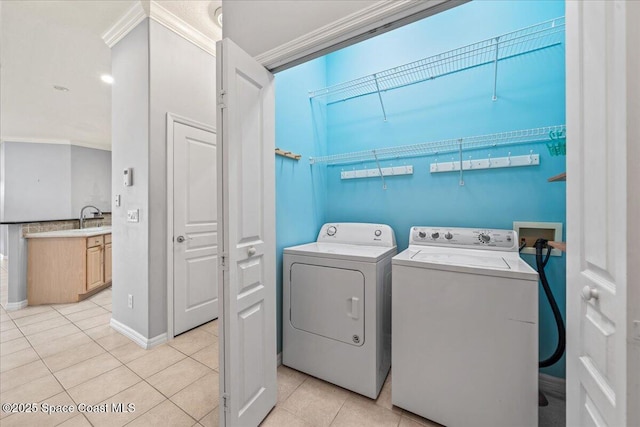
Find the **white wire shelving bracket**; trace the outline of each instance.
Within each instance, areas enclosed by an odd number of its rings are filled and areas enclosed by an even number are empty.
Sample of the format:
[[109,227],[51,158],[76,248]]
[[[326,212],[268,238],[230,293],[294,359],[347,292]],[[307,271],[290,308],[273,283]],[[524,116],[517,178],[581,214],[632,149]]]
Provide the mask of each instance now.
[[390,90],[400,88],[488,64],[494,64],[494,81],[493,100],[497,100],[497,87],[498,63],[503,60],[561,44],[564,38],[565,18],[559,17],[524,28],[406,64],[346,82],[309,92],[310,99],[324,99],[327,105],[377,93],[380,101],[384,117],[386,122],[386,113],[381,93]]
[[530,143],[553,142],[566,137],[566,125],[561,125],[550,126],[520,130],[516,130],[498,133],[437,141],[362,151],[338,154],[318,157],[310,157],[310,164],[322,164],[333,165],[380,161],[385,160],[458,152],[462,156],[462,151]]

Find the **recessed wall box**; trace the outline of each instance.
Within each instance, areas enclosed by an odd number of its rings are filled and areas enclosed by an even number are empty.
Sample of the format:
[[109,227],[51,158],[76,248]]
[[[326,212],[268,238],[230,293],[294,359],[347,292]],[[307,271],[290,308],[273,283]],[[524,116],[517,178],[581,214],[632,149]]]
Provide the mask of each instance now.
[[[524,254],[536,254],[534,244],[539,237],[551,241],[562,241],[563,229],[562,223],[552,222],[529,222],[513,221],[513,228],[517,233],[520,243],[526,242],[526,247],[520,252]],[[561,256],[562,252],[558,249],[552,249],[551,256]],[[546,248],[542,253],[546,256]]]
[[133,169],[131,168],[127,168],[123,170],[124,180],[124,186],[132,186],[133,184]]

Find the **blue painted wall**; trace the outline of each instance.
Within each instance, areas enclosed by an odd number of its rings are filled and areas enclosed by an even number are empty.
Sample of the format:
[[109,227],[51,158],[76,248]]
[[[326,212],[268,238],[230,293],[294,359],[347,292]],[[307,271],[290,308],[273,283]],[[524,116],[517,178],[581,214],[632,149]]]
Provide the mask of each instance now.
[[[492,66],[484,66],[382,94],[389,120],[383,121],[378,96],[368,96],[323,107],[315,101],[310,108],[305,92],[325,86],[308,80],[316,75],[298,67],[277,75],[277,107],[286,105],[287,111],[277,111],[278,145],[288,149],[279,137],[287,128],[326,129],[326,137],[316,139],[307,146],[312,151],[315,144],[323,144],[327,154],[333,154],[560,124],[565,124],[564,44],[501,62],[498,71],[498,101],[492,101],[494,71]],[[464,173],[465,186],[459,186],[459,174],[430,174],[429,166],[437,156],[382,162],[382,166],[409,164],[414,166],[414,175],[387,179],[387,191],[379,179],[340,180],[340,170],[375,167],[373,163],[344,166],[312,166],[310,171],[288,176],[297,181],[284,184],[278,171],[278,212],[308,208],[314,215],[313,220],[304,219],[293,227],[287,220],[277,222],[290,229],[278,228],[278,250],[288,246],[280,236],[286,233],[288,242],[313,241],[322,221],[378,222],[390,224],[396,232],[399,250],[406,249],[409,229],[412,225],[512,228],[513,221],[545,221],[565,223],[565,183],[547,183],[547,178],[565,170],[565,157],[551,157],[543,143],[491,149],[465,153],[465,159],[527,154],[532,150],[541,156],[541,166]],[[479,1],[469,3],[326,56],[324,77],[327,85],[339,83],[564,15],[564,2]],[[542,291],[540,297],[540,352],[542,358],[552,353],[556,343],[555,323]],[[547,274],[560,306],[564,308],[565,280],[565,258],[553,257],[547,267]],[[312,191],[321,202],[311,205],[292,196],[284,201],[281,185]],[[297,178],[317,174],[326,178],[325,186],[310,187]],[[542,371],[561,378],[565,375],[564,361]],[[458,154],[438,155],[438,161],[447,161]],[[313,119],[313,123],[301,123],[302,116]],[[525,254],[524,259],[534,265],[534,258]],[[319,145],[314,154],[323,154]],[[322,113],[311,117],[311,110]]]
[[327,143],[326,136],[326,109],[322,106],[310,106],[308,91],[310,87],[322,87],[326,85],[326,71],[325,58],[320,58],[279,73],[276,77],[276,146],[284,150],[299,154],[303,157],[298,161],[276,155],[276,203],[277,303],[278,352],[282,351],[282,252],[284,248],[316,240],[318,231],[326,219],[326,185],[324,167],[310,166],[308,158],[326,154]]

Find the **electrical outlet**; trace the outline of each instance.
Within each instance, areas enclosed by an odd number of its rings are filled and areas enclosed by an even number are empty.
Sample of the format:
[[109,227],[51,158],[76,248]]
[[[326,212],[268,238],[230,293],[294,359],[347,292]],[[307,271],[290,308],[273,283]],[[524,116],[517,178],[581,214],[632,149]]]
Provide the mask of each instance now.
[[128,308],[132,309],[133,307],[133,298],[132,294],[129,294],[128,297]]

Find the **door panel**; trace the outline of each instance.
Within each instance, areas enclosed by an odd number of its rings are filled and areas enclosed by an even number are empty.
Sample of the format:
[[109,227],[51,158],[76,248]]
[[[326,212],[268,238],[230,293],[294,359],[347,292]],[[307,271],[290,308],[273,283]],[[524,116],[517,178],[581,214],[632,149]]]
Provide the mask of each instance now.
[[627,397],[626,322],[627,281],[626,272],[627,253],[625,244],[627,183],[626,178],[626,118],[625,61],[626,49],[625,2],[594,1],[590,2],[567,2],[567,128],[571,146],[567,153],[567,379],[567,425],[626,426]]
[[96,246],[88,249],[86,255],[87,261],[87,291],[103,284],[104,282],[103,259],[103,246]]
[[220,355],[221,380],[221,425],[236,426],[258,425],[276,403],[277,393],[276,375],[275,284],[275,188],[274,151],[275,145],[273,75],[226,38],[217,44],[218,59],[217,86],[219,91],[218,106],[218,123],[222,144],[219,166],[221,173],[220,188],[220,212],[223,219],[222,238],[224,262],[221,276],[223,297],[223,316],[219,334],[223,344]]
[[173,155],[174,217],[174,336],[214,319],[218,316],[218,219],[217,194],[217,156],[216,135],[212,132],[177,122],[173,125],[174,151]]

